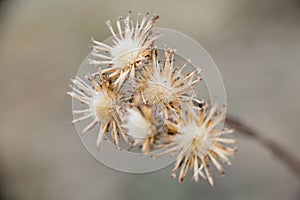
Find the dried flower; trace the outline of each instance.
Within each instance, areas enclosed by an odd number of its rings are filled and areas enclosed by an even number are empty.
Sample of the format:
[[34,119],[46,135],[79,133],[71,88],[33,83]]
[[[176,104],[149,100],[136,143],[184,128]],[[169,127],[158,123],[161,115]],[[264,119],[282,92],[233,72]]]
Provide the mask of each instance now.
[[[120,17],[116,23],[116,33],[110,21],[106,23],[113,37],[113,46],[92,39],[92,49],[91,53],[94,57],[88,61],[98,67],[98,72],[88,76],[89,84],[77,77],[71,80],[74,84],[70,87],[74,90],[67,93],[73,98],[87,106],[81,110],[73,111],[74,115],[81,115],[71,123],[80,122],[84,120],[91,119],[90,123],[83,129],[82,133],[87,132],[98,124],[100,125],[96,146],[98,150],[101,142],[110,131],[115,145],[120,148],[120,141],[121,137],[132,147],[137,147],[145,154],[155,157],[166,155],[176,155],[176,162],[171,174],[176,178],[176,172],[179,171],[179,182],[183,181],[189,170],[193,170],[193,178],[197,183],[200,176],[205,179],[213,186],[214,182],[211,173],[210,165],[214,165],[224,176],[224,171],[220,161],[230,165],[229,158],[234,156],[236,140],[223,136],[234,131],[225,129],[221,125],[225,118],[225,107],[218,112],[217,105],[211,105],[203,100],[199,100],[194,89],[195,85],[201,80],[199,69],[186,72],[189,60],[182,66],[175,66],[175,50],[166,49],[164,53],[164,61],[160,64],[158,50],[155,43],[160,34],[152,34],[152,29],[159,16],[153,15],[150,19],[148,13],[140,19],[140,13],[135,23],[131,18],[131,11],[122,22]],[[149,154],[150,150],[158,150],[160,151]]]
[[198,115],[191,107],[187,110],[186,117],[182,119],[179,123],[174,123],[170,121],[165,122],[169,133],[166,140],[168,141],[164,146],[166,151],[157,156],[168,154],[177,155],[175,166],[172,171],[172,176],[176,178],[176,172],[180,167],[179,181],[182,182],[187,174],[189,168],[193,168],[194,172],[193,178],[197,183],[199,179],[199,175],[205,179],[208,179],[209,183],[213,186],[214,184],[210,168],[209,162],[213,163],[218,170],[224,175],[224,171],[218,159],[230,165],[231,164],[229,158],[233,156],[236,149],[225,146],[223,145],[234,144],[237,142],[230,138],[221,137],[225,134],[231,133],[234,131],[225,129],[221,131],[217,129],[218,125],[224,120],[225,116],[224,110],[221,112],[216,114],[217,105],[212,106],[209,112],[207,112],[207,105],[205,105]]
[[148,105],[143,104],[137,96],[134,101],[134,102],[127,110],[123,124],[123,126],[127,131],[127,135],[132,137],[133,141],[133,146],[141,145],[142,152],[145,154],[148,154],[152,146],[157,139],[159,132],[163,126],[164,120],[162,113],[158,110],[154,109]]
[[[90,63],[98,65],[109,65],[109,68],[103,69],[103,73],[111,73],[109,77],[115,79],[114,84],[119,88],[124,82],[128,77],[132,80],[135,75],[135,70],[148,56],[150,47],[153,45],[154,40],[158,38],[160,34],[152,35],[151,30],[155,23],[159,17],[156,15],[152,16],[148,21],[148,12],[142,19],[140,23],[138,18],[135,24],[131,19],[131,13],[130,11],[124,20],[124,31],[122,30],[121,23],[121,18],[117,20],[117,25],[118,33],[115,33],[110,21],[107,21],[107,25],[113,37],[114,46],[109,46],[105,44],[92,39],[92,55],[99,58],[104,60],[100,61],[94,60],[90,60]],[[140,14],[137,16],[140,17]]]
[[107,80],[107,78],[103,77],[96,81],[95,77],[91,76],[89,79],[93,86],[88,85],[86,82],[77,77],[71,80],[74,85],[70,86],[73,90],[72,92],[68,92],[69,95],[75,99],[79,100],[82,103],[87,105],[87,109],[73,111],[74,114],[81,114],[82,116],[78,118],[73,120],[72,123],[75,123],[91,118],[92,122],[87,126],[83,129],[82,134],[88,131],[93,128],[96,124],[100,123],[100,128],[96,144],[97,149],[99,149],[101,141],[102,141],[104,136],[109,132],[110,126],[112,130],[111,133],[113,139],[116,146],[119,147],[119,132],[126,142],[128,139],[126,135],[121,126],[120,118],[119,116],[121,111],[120,106],[122,95],[115,90],[111,82]]
[[136,93],[140,94],[142,98],[144,103],[154,106],[166,111],[173,111],[173,113],[177,114],[181,112],[180,106],[185,102],[192,100],[202,103],[202,101],[196,99],[195,94],[193,90],[194,85],[201,80],[200,75],[199,77],[200,70],[195,70],[187,74],[183,75],[182,74],[183,69],[187,66],[188,62],[187,62],[181,67],[174,67],[174,51],[169,49],[165,50],[165,60],[163,64],[159,64],[157,55],[155,50],[152,51],[152,61],[147,64],[141,71],[138,76],[138,77],[133,85],[136,89]]

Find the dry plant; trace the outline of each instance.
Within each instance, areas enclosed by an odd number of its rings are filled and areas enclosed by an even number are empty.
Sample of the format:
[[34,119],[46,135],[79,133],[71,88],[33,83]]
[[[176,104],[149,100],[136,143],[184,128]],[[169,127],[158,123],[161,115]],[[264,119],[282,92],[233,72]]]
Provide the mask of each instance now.
[[219,109],[217,105],[201,99],[196,94],[194,88],[196,84],[201,84],[200,70],[195,69],[191,72],[183,72],[189,62],[188,60],[183,66],[177,66],[174,59],[175,51],[166,47],[161,63],[155,43],[160,34],[153,34],[151,30],[158,18],[157,14],[150,17],[148,13],[142,17],[138,14],[136,21],[132,20],[131,12],[124,18],[120,17],[116,23],[116,32],[109,20],[107,24],[113,38],[113,45],[110,46],[92,39],[92,47],[91,54],[95,57],[88,62],[98,67],[98,72],[87,76],[85,81],[77,77],[73,79],[72,91],[68,93],[71,97],[85,105],[85,109],[73,111],[74,115],[81,115],[72,122],[79,123],[84,120],[92,120],[81,133],[85,133],[100,124],[96,146],[98,150],[109,132],[116,147],[121,149],[120,142],[124,142],[130,146],[137,147],[143,155],[149,156],[151,150],[160,150],[160,153],[151,155],[152,159],[164,155],[172,155],[176,157],[175,165],[172,171],[172,176],[176,177],[176,171],[179,171],[178,179],[181,183],[187,175],[189,170],[193,172],[192,179],[197,182],[200,177],[207,179],[210,184],[214,185],[211,169],[213,165],[224,176],[224,170],[221,163],[231,164],[230,159],[237,150],[235,146],[236,141],[229,137],[233,130],[220,128],[225,119],[226,105]]

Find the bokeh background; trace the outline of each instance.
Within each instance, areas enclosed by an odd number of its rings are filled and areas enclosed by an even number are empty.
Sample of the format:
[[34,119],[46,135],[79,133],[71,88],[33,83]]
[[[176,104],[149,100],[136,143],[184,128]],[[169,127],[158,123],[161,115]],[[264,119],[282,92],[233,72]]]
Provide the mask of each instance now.
[[299,151],[300,129],[299,121],[300,111],[300,0],[225,0],[221,1],[201,0],[177,1],[167,0],[135,1],[99,0],[33,0],[21,1],[5,0],[0,2],[0,165],[0,199],[47,199],[101,199],[105,200],[132,199],[202,199],[247,200],[267,199],[278,200],[287,199],[296,200],[300,199],[300,184],[296,176],[292,173],[268,151],[256,143],[235,133],[239,143],[239,151],[231,166],[226,168],[226,175],[223,179],[214,169],[215,187],[211,188],[205,180],[196,185],[187,178],[181,185],[169,175],[171,167],[156,172],[139,175],[121,173],[105,167],[91,157],[81,143],[71,122],[71,100],[67,95],[69,79],[73,77],[88,51],[91,36],[101,41],[110,36],[104,21],[126,14],[130,8],[134,13],[149,11],[160,15],[158,26],[174,29],[189,35],[203,45],[214,59],[221,72],[227,89],[229,112],[236,115],[268,137],[277,141],[300,159]]

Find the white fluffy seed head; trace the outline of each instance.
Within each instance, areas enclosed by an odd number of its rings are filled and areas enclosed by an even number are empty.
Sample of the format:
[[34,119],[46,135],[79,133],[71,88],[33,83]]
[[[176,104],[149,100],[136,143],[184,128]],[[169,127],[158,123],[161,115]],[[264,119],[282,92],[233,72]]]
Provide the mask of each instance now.
[[140,139],[146,138],[150,136],[151,136],[151,123],[146,120],[139,111],[131,108],[132,109],[128,109],[128,114],[126,122],[123,126],[127,129],[127,134],[135,138]]
[[114,108],[112,99],[105,94],[104,92],[96,92],[94,98],[91,103],[92,105],[90,106],[92,114],[93,113],[95,114],[93,115],[99,119],[99,120],[104,121],[111,119]]
[[199,155],[200,157],[202,156],[206,156],[209,151],[210,151],[214,144],[213,140],[209,138],[209,134],[205,126],[197,126],[197,124],[193,122],[186,125],[179,129],[180,134],[175,135],[175,139],[179,145],[179,148],[181,148],[185,150],[185,155],[190,156]]
[[172,91],[169,88],[162,84],[156,83],[149,83],[147,87],[143,90],[145,91],[143,93],[145,101],[151,105],[154,105],[167,104],[175,99],[174,98]]
[[111,52],[111,54],[113,58],[113,63],[114,63],[116,67],[121,68],[129,66],[135,63],[132,63],[137,59],[140,53],[142,46],[137,42],[133,40],[129,37],[127,37],[117,43],[112,49]]

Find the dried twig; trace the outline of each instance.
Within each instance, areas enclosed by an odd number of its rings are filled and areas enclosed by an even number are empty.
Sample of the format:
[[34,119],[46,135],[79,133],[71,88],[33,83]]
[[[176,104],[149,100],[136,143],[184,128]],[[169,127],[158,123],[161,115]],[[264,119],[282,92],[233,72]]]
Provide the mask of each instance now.
[[300,179],[300,161],[293,155],[287,150],[276,142],[270,139],[266,138],[262,135],[256,130],[255,130],[251,127],[245,124],[240,120],[235,117],[231,116],[227,116],[226,120],[226,124],[242,134],[258,142],[263,146],[272,152],[274,156],[278,158],[281,161],[292,171],[296,174],[299,179]]

